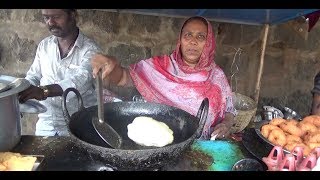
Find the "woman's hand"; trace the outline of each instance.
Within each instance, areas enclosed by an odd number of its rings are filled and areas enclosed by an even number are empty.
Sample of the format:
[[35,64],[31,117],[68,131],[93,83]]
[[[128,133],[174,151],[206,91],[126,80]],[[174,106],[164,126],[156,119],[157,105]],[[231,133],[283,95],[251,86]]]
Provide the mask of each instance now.
[[91,63],[93,71],[93,77],[96,78],[100,69],[102,69],[102,79],[104,83],[105,87],[106,86],[110,83],[117,85],[117,86],[122,85],[127,83],[128,76],[126,71],[123,69],[115,58],[110,56],[99,54],[95,54],[91,59]]
[[115,58],[108,56],[100,54],[95,54],[91,59],[91,63],[93,71],[93,77],[96,78],[100,69],[102,69],[102,79],[104,79],[108,77],[109,75],[114,69],[117,65],[118,64]]
[[234,122],[234,115],[230,113],[226,113],[225,115],[225,119],[220,123],[218,124],[214,127],[214,131],[212,132],[211,137],[215,137],[215,139],[219,139],[228,138],[230,136],[231,132],[231,127],[233,126]]

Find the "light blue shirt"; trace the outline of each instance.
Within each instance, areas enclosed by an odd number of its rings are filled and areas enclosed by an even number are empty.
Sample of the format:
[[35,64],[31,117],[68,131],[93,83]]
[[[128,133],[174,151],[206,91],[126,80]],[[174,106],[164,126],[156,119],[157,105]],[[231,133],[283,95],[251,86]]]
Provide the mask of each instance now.
[[[71,50],[65,58],[61,59],[59,50],[57,37],[52,35],[42,40],[38,45],[34,61],[25,77],[30,83],[36,86],[40,85],[43,86],[51,84],[59,84],[63,90],[72,87],[78,90],[82,97],[85,107],[93,106],[97,104],[97,99],[94,87],[94,80],[92,76],[92,68],[90,62],[91,57],[96,53],[102,51],[95,42],[87,37],[79,31],[79,34],[74,45]],[[67,124],[65,118],[63,117],[62,104],[62,96],[57,96],[55,97],[48,97],[47,99],[39,102],[47,107],[47,111],[38,115],[39,119],[36,125],[36,135],[43,136],[53,136],[57,134],[63,136],[67,136],[69,133],[67,129]],[[69,92],[67,99],[67,108],[70,115],[79,110],[78,109],[78,104],[76,96],[73,92]]]

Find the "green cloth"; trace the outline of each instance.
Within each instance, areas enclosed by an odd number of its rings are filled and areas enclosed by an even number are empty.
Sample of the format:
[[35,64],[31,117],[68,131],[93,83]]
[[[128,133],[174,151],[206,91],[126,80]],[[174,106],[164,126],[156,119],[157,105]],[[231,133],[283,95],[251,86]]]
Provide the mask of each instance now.
[[200,151],[205,154],[211,157],[212,157],[213,161],[211,165],[209,166],[207,170],[216,171],[231,171],[234,164],[239,160],[244,158],[244,156],[241,151],[239,145],[234,142],[230,141],[214,140],[216,141],[206,140],[197,140],[191,145],[192,150],[195,150]]

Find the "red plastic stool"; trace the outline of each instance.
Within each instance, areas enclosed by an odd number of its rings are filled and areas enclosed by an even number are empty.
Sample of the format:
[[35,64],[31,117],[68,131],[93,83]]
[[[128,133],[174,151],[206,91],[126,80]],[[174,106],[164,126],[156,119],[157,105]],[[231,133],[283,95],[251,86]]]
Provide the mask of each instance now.
[[295,165],[296,163],[296,165],[301,163],[303,159],[304,155],[303,157],[303,149],[305,149],[301,146],[298,146],[294,147],[294,148],[291,153],[292,154],[295,156],[296,160]]
[[306,158],[304,158],[302,162],[298,165],[297,170],[298,171],[311,171],[314,167],[316,165],[317,159],[315,154],[310,153]]
[[274,147],[269,154],[268,157],[263,157],[262,160],[267,166],[268,167],[268,171],[275,171],[279,170],[278,166],[284,159],[284,155],[283,148],[280,146],[274,146]]
[[318,159],[320,156],[320,147],[318,147],[314,148],[311,152],[311,154],[315,154],[316,155],[316,159]]
[[296,169],[296,159],[295,155],[291,154],[286,154],[284,160],[280,163],[279,168],[280,171],[295,171]]

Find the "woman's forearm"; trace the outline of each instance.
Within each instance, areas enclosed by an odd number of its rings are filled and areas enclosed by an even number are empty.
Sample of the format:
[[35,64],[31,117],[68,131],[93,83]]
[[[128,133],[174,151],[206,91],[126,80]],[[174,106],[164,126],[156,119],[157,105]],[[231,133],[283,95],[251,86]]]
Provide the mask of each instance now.
[[232,127],[235,123],[235,119],[233,114],[231,113],[226,112],[225,114],[225,118],[222,123],[225,123],[228,127]]
[[130,75],[130,73],[128,69],[122,68],[122,73],[123,73],[121,78],[117,85],[119,86],[123,86],[130,87],[134,86],[134,84]]

